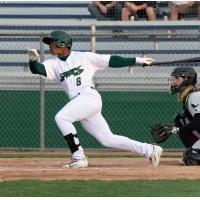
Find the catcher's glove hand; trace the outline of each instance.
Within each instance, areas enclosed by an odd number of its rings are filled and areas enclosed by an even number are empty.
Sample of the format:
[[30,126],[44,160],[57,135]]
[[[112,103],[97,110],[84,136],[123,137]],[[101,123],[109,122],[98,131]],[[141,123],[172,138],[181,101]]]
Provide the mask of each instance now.
[[164,142],[166,140],[171,136],[169,135],[176,134],[177,134],[179,130],[180,129],[171,125],[163,124],[159,123],[154,125],[151,128],[151,134],[155,142],[158,143]]

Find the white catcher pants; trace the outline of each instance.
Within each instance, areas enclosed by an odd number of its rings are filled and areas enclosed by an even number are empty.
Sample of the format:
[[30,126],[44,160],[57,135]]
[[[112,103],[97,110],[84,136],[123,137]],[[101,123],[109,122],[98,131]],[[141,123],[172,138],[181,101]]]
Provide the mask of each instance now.
[[[153,151],[153,147],[151,144],[143,143],[133,140],[123,136],[118,135],[114,135],[111,131],[105,119],[101,113],[102,106],[102,102],[100,94],[94,89],[89,87],[84,89],[77,97],[73,99],[68,103],[56,114],[55,119],[56,123],[64,137],[70,133],[75,134],[77,133],[73,123],[77,121],[80,121],[85,130],[91,135],[95,138],[104,146],[117,149],[126,150],[150,157]],[[85,156],[81,146],[77,152],[73,153],[72,158],[79,159]]]

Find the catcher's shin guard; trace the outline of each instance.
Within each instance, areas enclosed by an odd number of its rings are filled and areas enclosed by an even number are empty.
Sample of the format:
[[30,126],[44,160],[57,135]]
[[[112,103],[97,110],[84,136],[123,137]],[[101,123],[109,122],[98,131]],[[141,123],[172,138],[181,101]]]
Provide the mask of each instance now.
[[198,149],[188,148],[183,154],[183,160],[184,164],[188,166],[191,165],[200,165],[200,149]]

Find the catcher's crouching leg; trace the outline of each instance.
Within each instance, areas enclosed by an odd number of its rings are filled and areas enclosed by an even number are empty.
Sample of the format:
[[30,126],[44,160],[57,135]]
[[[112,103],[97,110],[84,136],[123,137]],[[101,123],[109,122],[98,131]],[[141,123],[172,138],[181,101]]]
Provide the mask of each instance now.
[[200,149],[198,149],[188,148],[183,154],[183,160],[184,164],[188,166],[191,165],[200,165]]

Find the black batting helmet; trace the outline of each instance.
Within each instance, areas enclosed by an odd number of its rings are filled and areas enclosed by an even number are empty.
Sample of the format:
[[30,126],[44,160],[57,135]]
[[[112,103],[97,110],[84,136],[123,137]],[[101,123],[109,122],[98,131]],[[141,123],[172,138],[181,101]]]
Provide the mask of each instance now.
[[182,66],[180,67],[176,67],[171,74],[171,76],[179,77],[183,77],[185,80],[180,84],[182,85],[176,86],[171,86],[171,93],[174,94],[178,92],[184,87],[190,85],[191,85],[195,86],[197,82],[197,74],[195,70],[191,67],[184,66],[184,67]]

